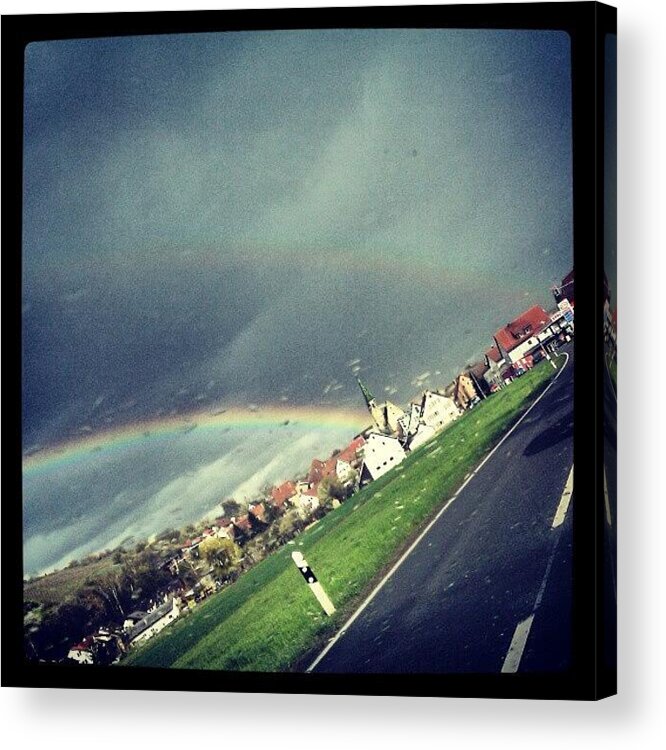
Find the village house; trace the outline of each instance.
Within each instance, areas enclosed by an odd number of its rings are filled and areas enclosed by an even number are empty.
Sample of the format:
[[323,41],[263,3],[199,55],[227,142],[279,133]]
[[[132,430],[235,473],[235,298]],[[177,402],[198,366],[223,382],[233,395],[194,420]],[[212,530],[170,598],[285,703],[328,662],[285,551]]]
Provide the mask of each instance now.
[[319,484],[324,477],[331,473],[331,465],[317,458],[314,458],[311,463],[307,476],[308,485]]
[[358,462],[359,451],[365,443],[365,439],[362,435],[358,435],[338,454],[338,458],[348,462],[353,466]]
[[198,557],[199,553],[198,549],[200,544],[203,540],[203,537],[198,537],[191,540],[186,540],[183,545],[181,549],[181,554],[185,557],[194,558]]
[[488,365],[486,364],[485,360],[477,362],[467,368],[467,372],[475,384],[477,392],[482,398],[490,393],[490,387],[484,376],[488,369]]
[[180,612],[180,599],[176,597],[168,600],[163,604],[149,612],[130,629],[127,634],[128,645],[133,646],[147,640],[162,630],[179,616]]
[[70,647],[67,656],[67,658],[79,663],[77,664],[91,665],[95,663],[94,646],[94,640],[92,636],[86,636],[81,642]]
[[225,517],[216,518],[213,528],[216,529],[215,534],[217,538],[228,539],[233,541],[235,537],[235,528],[232,520]]
[[398,439],[378,433],[370,433],[363,447],[363,461],[360,474],[360,483],[365,484],[378,478],[400,463],[405,457],[405,450]]
[[297,487],[295,482],[291,481],[286,481],[277,487],[273,487],[270,492],[270,496],[267,500],[275,510],[279,512],[284,511],[286,503],[297,494]]
[[[307,488],[317,485],[326,477],[334,476],[344,485],[348,485],[356,479],[356,470],[360,465],[359,451],[365,443],[365,438],[361,435],[354,438],[343,450],[336,452],[330,457],[324,461],[316,458],[312,461],[307,477]],[[297,487],[297,492],[301,491]]]
[[574,270],[571,270],[562,280],[560,284],[552,288],[553,295],[556,303],[559,303],[566,299],[573,308],[574,304]]
[[232,518],[233,525],[235,530],[235,541],[240,544],[242,544],[253,536],[254,532],[252,521],[250,519],[249,514],[245,514],[236,518]]
[[266,529],[268,525],[267,514],[267,509],[263,502],[251,503],[248,509],[248,517],[254,532],[257,533]]
[[425,425],[433,427],[437,433],[460,416],[460,410],[452,398],[446,396],[433,391],[428,390],[423,393],[422,400],[420,406],[419,424]]
[[318,484],[314,484],[298,493],[291,501],[300,512],[308,515],[317,509],[320,505],[318,494]]
[[346,485],[352,484],[356,475],[354,470],[350,463],[339,458],[338,458],[335,464],[335,473],[336,477],[341,484]]
[[466,373],[460,373],[454,381],[453,386],[453,393],[452,398],[459,409],[464,410],[479,399],[480,395],[470,374]]
[[407,445],[412,436],[415,434],[418,429],[420,414],[420,406],[421,398],[419,398],[410,402],[410,411],[404,415],[399,422],[399,437],[403,445]]
[[138,610],[133,612],[126,616],[123,625],[123,630],[128,631],[132,629],[137,623],[145,617],[147,613],[140,610]]
[[505,382],[503,377],[503,373],[506,364],[504,359],[500,353],[498,347],[494,345],[485,353],[485,361],[486,369],[483,376],[491,392],[495,392],[503,386]]
[[89,665],[96,664],[109,664],[116,660],[121,655],[122,651],[120,636],[114,632],[106,628],[101,628],[95,634],[84,638],[81,642],[71,646],[66,657],[72,660],[79,664]]
[[541,306],[535,305],[512,321],[496,331],[494,338],[495,344],[502,358],[509,366],[543,344],[543,338],[539,339],[539,334],[552,323],[550,316]]
[[454,421],[461,414],[460,410],[452,398],[436,392],[428,390],[423,393],[418,409],[418,419],[415,430],[410,430],[408,445],[410,450],[414,450]]

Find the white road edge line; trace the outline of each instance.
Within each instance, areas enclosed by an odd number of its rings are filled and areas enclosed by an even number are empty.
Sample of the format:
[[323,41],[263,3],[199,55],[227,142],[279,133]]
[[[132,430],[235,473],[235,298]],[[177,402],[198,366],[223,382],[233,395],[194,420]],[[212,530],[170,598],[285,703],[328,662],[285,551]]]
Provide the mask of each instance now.
[[564,521],[571,501],[573,490],[573,474],[574,468],[573,465],[569,474],[559,503],[552,523],[552,529],[559,527]]
[[480,463],[477,467],[439,511],[432,520],[399,559],[359,607],[343,625],[338,632],[329,642],[306,670],[306,673],[312,672],[365,609],[426,535],[442,515],[487,462],[510,436],[552,387],[568,365],[570,357],[566,351],[561,354],[566,358],[564,364],[544,390],[500,441]]
[[[543,598],[556,553],[560,534],[556,534],[552,549],[531,614],[525,619],[518,623],[501,669],[501,673],[516,673],[519,668],[534,618]],[[572,464],[551,529],[555,529],[561,525],[568,509],[573,491],[573,480],[574,468]]]

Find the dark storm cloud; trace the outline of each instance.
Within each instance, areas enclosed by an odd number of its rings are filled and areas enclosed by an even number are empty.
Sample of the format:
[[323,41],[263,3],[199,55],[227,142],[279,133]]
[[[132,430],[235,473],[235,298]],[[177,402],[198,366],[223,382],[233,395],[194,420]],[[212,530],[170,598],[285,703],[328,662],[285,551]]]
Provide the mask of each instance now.
[[[297,400],[310,400],[329,374],[341,378],[340,362],[367,352],[378,382],[405,365],[406,353],[420,363],[435,355],[454,370],[487,342],[489,332],[530,302],[547,300],[547,286],[568,270],[571,254],[571,207],[568,46],[565,34],[515,32],[368,31],[201,35],[31,44],[26,54],[25,325],[25,417],[28,430],[104,397],[109,411],[137,393],[151,409],[173,389],[201,392],[209,362],[222,369],[225,397],[288,389]],[[430,264],[448,271],[439,287],[424,288],[422,279],[403,270]],[[298,256],[317,256],[323,263],[300,270]],[[366,328],[372,333],[357,343],[354,336]],[[461,342],[462,331],[472,331],[471,340]]]
[[[376,391],[404,403],[420,384],[441,385],[490,345],[493,331],[532,303],[550,304],[549,285],[560,280],[571,267],[571,146],[568,36],[551,32],[422,31],[359,31],[235,33],[48,42],[30,45],[26,52],[24,183],[23,382],[24,447],[43,445],[150,418],[217,409],[221,403],[362,407],[350,361]],[[25,481],[26,560],[31,570],[202,514],[221,491],[251,495],[261,482],[281,479],[352,435],[300,430],[289,444],[283,433],[230,437],[210,450],[201,442],[177,455],[145,449],[110,462],[100,455],[84,468],[68,470],[57,482]]]

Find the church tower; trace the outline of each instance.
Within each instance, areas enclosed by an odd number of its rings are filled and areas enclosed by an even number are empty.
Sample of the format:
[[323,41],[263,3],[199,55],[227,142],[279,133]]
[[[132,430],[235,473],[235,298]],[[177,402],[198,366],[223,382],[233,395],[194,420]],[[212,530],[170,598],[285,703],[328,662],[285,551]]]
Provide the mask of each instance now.
[[377,404],[377,401],[366,385],[365,385],[357,375],[357,382],[362,392],[369,412],[372,418],[375,428],[382,433],[386,433],[390,431],[390,429],[387,424],[385,409]]

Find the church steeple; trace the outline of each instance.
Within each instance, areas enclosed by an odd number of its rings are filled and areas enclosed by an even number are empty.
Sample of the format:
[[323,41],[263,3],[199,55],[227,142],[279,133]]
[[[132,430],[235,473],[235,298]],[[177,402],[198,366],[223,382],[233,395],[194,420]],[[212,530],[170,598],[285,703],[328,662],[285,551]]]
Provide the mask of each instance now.
[[357,375],[357,381],[360,388],[362,392],[368,408],[372,410],[372,406],[376,405],[376,401],[374,397],[365,384],[361,380]]

